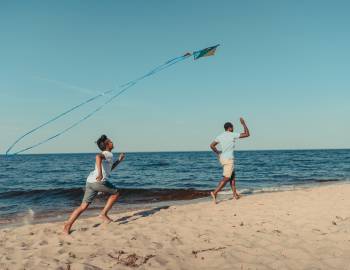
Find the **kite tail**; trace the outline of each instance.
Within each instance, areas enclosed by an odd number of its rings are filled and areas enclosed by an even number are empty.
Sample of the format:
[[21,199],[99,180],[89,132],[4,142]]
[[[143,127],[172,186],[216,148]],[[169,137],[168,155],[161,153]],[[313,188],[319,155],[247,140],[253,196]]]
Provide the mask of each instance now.
[[[186,53],[186,54],[179,57],[174,58],[167,61],[163,64],[156,67],[144,75],[131,81],[119,86],[120,91],[105,102],[100,106],[87,115],[71,125],[69,127],[46,139],[26,148],[20,150],[12,154],[15,155],[21,153],[34,148],[43,144],[65,133],[78,125],[82,122],[89,118],[96,113],[113,100],[129,89],[140,81],[161,71],[168,68],[177,63],[186,59],[192,55],[190,53]],[[30,130],[18,138],[6,151],[7,156],[13,148],[23,139],[29,135],[35,132],[41,128],[50,124],[51,123],[77,109],[107,94],[110,94],[118,89],[112,89],[104,92],[88,99],[81,103],[54,117],[40,125]]]

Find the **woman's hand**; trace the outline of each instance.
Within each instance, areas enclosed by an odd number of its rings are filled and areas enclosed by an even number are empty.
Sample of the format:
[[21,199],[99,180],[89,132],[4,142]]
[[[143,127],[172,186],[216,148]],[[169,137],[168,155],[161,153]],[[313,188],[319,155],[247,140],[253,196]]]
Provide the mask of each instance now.
[[102,180],[103,178],[103,177],[100,173],[96,178],[96,179],[98,182]]
[[119,156],[118,161],[121,162],[125,159],[125,153],[121,153]]

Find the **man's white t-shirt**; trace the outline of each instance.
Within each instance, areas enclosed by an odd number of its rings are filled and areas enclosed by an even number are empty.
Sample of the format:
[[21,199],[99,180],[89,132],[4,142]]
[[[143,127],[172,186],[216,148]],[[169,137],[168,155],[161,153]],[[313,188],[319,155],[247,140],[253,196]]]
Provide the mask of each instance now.
[[[111,152],[107,151],[104,151],[103,150],[102,155],[104,155],[105,159],[102,160],[101,168],[103,177],[101,181],[106,181],[108,178],[110,174],[113,163],[113,155]],[[97,175],[98,177],[98,171],[96,163],[95,165],[95,170],[91,172],[87,178],[87,182],[92,183],[98,182],[96,179]]]
[[226,131],[216,137],[215,142],[219,143],[222,152],[220,156],[220,159],[233,159],[234,157],[234,153],[233,155],[236,140],[239,139],[240,135],[239,133]]

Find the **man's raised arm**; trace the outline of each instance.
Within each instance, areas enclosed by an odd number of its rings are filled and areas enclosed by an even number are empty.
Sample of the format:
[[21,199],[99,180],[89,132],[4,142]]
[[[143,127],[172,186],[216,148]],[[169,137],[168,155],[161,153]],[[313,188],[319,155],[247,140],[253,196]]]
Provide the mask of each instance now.
[[245,123],[244,119],[243,119],[241,116],[240,121],[244,129],[244,132],[240,134],[240,137],[238,138],[245,138],[250,136],[250,134],[248,128]]

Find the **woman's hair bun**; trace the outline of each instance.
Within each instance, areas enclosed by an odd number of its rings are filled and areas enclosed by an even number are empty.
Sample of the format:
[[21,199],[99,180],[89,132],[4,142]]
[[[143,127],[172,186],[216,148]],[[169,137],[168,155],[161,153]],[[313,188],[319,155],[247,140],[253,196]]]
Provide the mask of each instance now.
[[108,139],[106,135],[101,135],[99,139],[96,141],[98,148],[102,151],[104,151],[106,147],[105,142]]

